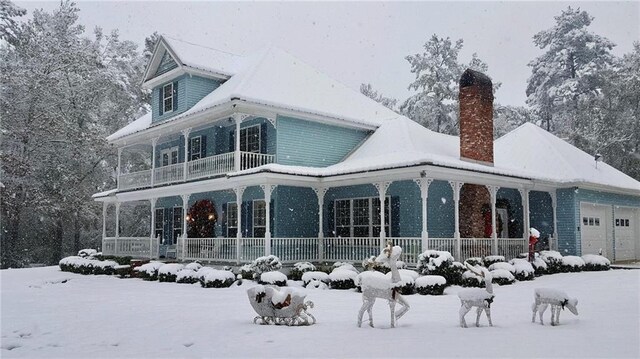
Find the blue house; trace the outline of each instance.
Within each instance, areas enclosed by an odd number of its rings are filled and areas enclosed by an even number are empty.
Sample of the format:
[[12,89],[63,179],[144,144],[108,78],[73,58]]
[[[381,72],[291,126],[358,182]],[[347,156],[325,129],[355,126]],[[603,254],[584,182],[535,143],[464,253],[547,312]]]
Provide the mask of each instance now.
[[[152,90],[151,111],[107,138],[118,150],[118,187],[93,196],[104,204],[103,253],[237,263],[249,262],[259,256],[275,254],[284,262],[311,261],[359,261],[377,252],[389,238],[404,248],[404,261],[413,264],[424,249],[448,250],[458,259],[495,254],[513,258],[527,249],[529,227],[537,227],[546,246],[566,254],[601,253],[614,261],[640,259],[640,183],[532,124],[525,124],[493,142],[493,96],[489,77],[468,69],[460,80],[460,138],[433,132],[335,81],[281,49],[273,48],[245,57],[162,36],[146,69],[142,86]],[[142,203],[149,208],[150,233],[141,238],[120,232],[120,207]],[[121,158],[134,153],[148,157],[148,168],[126,170]],[[115,218],[114,230],[107,234],[107,221]]]

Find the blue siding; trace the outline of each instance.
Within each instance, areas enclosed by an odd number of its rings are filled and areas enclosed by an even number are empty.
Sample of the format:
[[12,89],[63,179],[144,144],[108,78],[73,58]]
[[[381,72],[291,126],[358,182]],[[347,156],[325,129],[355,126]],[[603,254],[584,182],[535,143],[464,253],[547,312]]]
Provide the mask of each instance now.
[[[269,121],[263,118],[256,118],[244,122],[241,124],[241,128],[252,127],[250,126],[259,125],[266,129],[266,143],[267,147],[266,152],[268,154],[276,154],[277,147],[276,143],[277,139],[276,128],[273,127]],[[233,143],[230,143],[230,133],[235,133],[235,124],[231,126],[218,127],[215,136],[215,142],[216,140],[215,148],[216,154],[226,153],[235,148]]]
[[157,70],[154,76],[158,76],[178,67],[177,63],[174,60],[169,53],[165,51]]
[[524,231],[524,222],[523,224],[524,217],[521,193],[516,189],[510,188],[500,188],[497,193],[497,206],[502,207],[506,206],[508,213],[508,220],[509,218],[508,228],[509,238],[522,238]]
[[325,167],[339,162],[365,139],[369,132],[339,127],[286,117],[279,116],[277,120],[277,157],[276,162],[280,164],[316,167]]
[[548,192],[535,191],[531,191],[529,195],[530,211],[530,226],[537,229],[541,234],[540,238],[541,244],[541,248],[545,248],[549,237],[553,234],[553,210],[551,198]]
[[166,149],[178,146],[178,163],[184,162],[184,139],[181,135],[181,137],[176,139],[160,143],[157,144],[156,149],[156,167],[161,167],[161,152]]
[[579,205],[576,209],[576,189],[572,188],[566,189],[559,189],[556,191],[557,195],[557,209],[558,249],[563,255],[576,254],[577,252],[577,235],[579,232],[579,224],[577,214],[579,210]]
[[316,237],[318,232],[318,214],[317,197],[314,191],[309,188],[282,186],[277,186],[274,197],[274,215],[275,213],[274,227],[272,231],[274,237],[293,238]]
[[189,76],[185,78],[186,90],[186,108],[188,109],[192,107],[207,95],[213,91],[220,86],[220,82],[212,79],[209,79],[197,76]]
[[455,230],[455,205],[453,199],[453,191],[450,185],[447,181],[433,181],[429,187],[428,198],[427,217],[427,221],[429,237],[434,238],[453,238]]
[[[151,96],[152,116],[152,123],[156,123],[175,116],[186,111],[188,109],[186,103],[186,94],[187,90],[186,81],[187,75],[184,75],[166,82],[154,88]],[[172,82],[177,82],[178,103],[172,112],[160,114],[159,111],[159,98],[161,89],[167,84]]]

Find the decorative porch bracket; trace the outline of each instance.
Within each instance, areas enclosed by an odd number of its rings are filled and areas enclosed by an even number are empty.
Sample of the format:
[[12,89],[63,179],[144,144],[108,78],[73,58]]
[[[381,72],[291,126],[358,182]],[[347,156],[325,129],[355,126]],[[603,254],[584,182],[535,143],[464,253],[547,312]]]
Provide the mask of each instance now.
[[189,152],[188,154],[189,137],[191,130],[191,128],[186,128],[181,131],[184,138],[184,151],[183,172],[183,181],[186,181],[187,179]]
[[385,248],[386,244],[386,236],[385,225],[386,227],[385,219],[385,215],[386,203],[385,205],[386,197],[386,193],[388,189],[392,182],[388,181],[383,182],[372,183],[378,191],[380,204],[380,227],[381,225],[380,234],[380,246],[381,250]]
[[[185,256],[186,242],[187,237],[188,239],[187,229],[188,223],[187,219],[188,205],[191,195],[192,194],[184,194],[180,196],[182,197],[183,205],[182,207],[183,211],[182,217],[183,217],[182,238],[181,249],[182,259],[183,261]],[[177,249],[176,252],[177,254]]]
[[236,195],[237,226],[236,241],[236,260],[238,265],[240,263],[241,255],[242,226],[242,200],[243,194],[247,186],[240,186],[232,189]]
[[267,256],[271,254],[271,236],[272,238],[271,229],[271,224],[270,226],[271,219],[270,208],[271,198],[272,192],[276,189],[277,185],[264,184],[260,186],[264,193],[265,205],[265,218],[266,216],[265,223],[265,255]]
[[460,231],[459,220],[459,207],[460,193],[461,189],[464,184],[464,182],[453,181],[449,181],[450,186],[451,186],[453,191],[454,207],[455,229],[454,228],[455,248],[455,253],[454,255],[457,260],[462,260],[461,255]]
[[318,200],[318,253],[319,261],[322,261],[324,259],[324,255],[323,251],[324,247],[323,213],[324,205],[324,199],[325,195],[329,188],[323,187],[312,187],[313,191],[316,193]]
[[486,187],[490,194],[491,202],[491,226],[492,230],[491,234],[492,242],[492,255],[498,255],[498,246],[497,231],[496,222],[497,224],[496,215],[496,209],[497,193],[500,187],[498,186],[487,185]]
[[274,128],[276,127],[276,118],[268,117],[263,117],[268,121],[269,121]]
[[434,180],[431,178],[422,177],[414,180],[414,181],[420,188],[421,195],[422,225],[421,242],[422,252],[429,249],[428,236],[427,216],[428,202],[428,190],[430,185]]

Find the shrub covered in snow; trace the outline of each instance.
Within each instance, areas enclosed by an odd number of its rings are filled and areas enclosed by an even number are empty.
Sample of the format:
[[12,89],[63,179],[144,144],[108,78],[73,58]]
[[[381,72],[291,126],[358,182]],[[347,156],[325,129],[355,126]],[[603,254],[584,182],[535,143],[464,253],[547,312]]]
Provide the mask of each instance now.
[[336,270],[348,270],[352,271],[356,273],[359,273],[357,269],[351,263],[347,262],[335,262],[332,267],[332,272]]
[[198,279],[202,287],[203,286],[204,288],[205,284],[205,278],[206,274],[214,270],[213,268],[209,267],[204,267],[205,266],[202,267],[196,271],[196,276]]
[[232,272],[223,270],[210,269],[204,272],[201,283],[202,287],[207,288],[226,288],[231,286],[235,281],[235,276]]
[[158,270],[164,263],[156,261],[152,261],[142,265],[138,267],[134,268],[134,271],[138,277],[142,278],[143,280],[154,281],[158,279]]
[[485,266],[485,265],[482,258],[478,257],[472,257],[467,259],[466,258],[465,262],[468,263],[473,266]]
[[515,258],[510,261],[510,264],[514,267],[514,271],[512,272],[517,280],[522,281],[533,280],[535,277],[535,271],[532,265],[526,259]]
[[[390,272],[391,268],[388,262],[382,262],[376,261],[377,256],[372,256],[367,258],[362,262],[362,266],[364,270],[373,270],[378,271],[385,274]],[[406,268],[406,263],[402,261],[396,261],[396,266],[398,269],[402,269]]]
[[605,256],[591,254],[587,254],[582,256],[583,261],[585,262],[584,269],[586,271],[605,271],[610,269],[610,262]]
[[77,256],[84,258],[97,256],[98,254],[97,250],[93,249],[83,249],[79,251]]
[[287,276],[282,273],[278,271],[272,271],[268,272],[261,273],[259,280],[259,284],[267,284],[279,286],[283,287],[287,285],[286,280],[287,282]]
[[492,277],[493,277],[492,282],[493,283],[501,285],[507,285],[511,284],[515,282],[515,277],[509,270],[503,269],[496,269],[491,271]]
[[289,274],[289,279],[294,280],[301,280],[303,274],[307,272],[316,271],[316,268],[312,263],[308,262],[297,262],[290,271]]
[[471,287],[484,288],[485,284],[484,279],[480,276],[469,270],[467,270],[462,274],[462,278],[461,285],[465,287]]
[[534,269],[536,277],[537,276],[538,276],[549,273],[548,272],[548,267],[546,263],[540,256],[536,256],[533,262],[531,263]]
[[184,267],[184,265],[176,263],[169,263],[161,266],[158,270],[158,280],[161,282],[175,282],[178,271],[182,270]]
[[[277,256],[273,255],[257,257],[250,265],[250,267],[252,274],[252,279],[258,280],[261,274],[265,272],[269,272],[276,271],[282,268],[282,265],[280,260]],[[241,274],[244,279],[249,279],[245,278],[241,268]]]
[[[410,295],[415,293],[415,280],[413,274],[408,273],[414,271],[407,270],[399,270],[401,279],[399,283],[394,283],[394,288],[397,288],[402,295]],[[391,282],[392,273],[390,272],[384,275],[389,279],[389,282]]]
[[71,256],[61,259],[59,262],[60,269],[64,271],[82,274],[102,274],[111,275],[115,273],[115,269],[118,265],[115,261],[107,260],[103,261],[94,259],[89,257]]
[[584,260],[580,257],[576,256],[566,256],[562,257],[562,271],[565,272],[580,272],[584,269],[585,264]]
[[547,268],[545,272],[549,274],[558,273],[562,272],[563,261],[562,256],[559,252],[555,251],[540,251],[540,258],[544,261],[547,266]]
[[326,285],[330,284],[329,274],[319,271],[311,271],[309,272],[305,272],[302,276],[303,286],[306,287],[313,283],[315,288],[321,287],[317,282],[320,282]]
[[190,269],[196,272],[201,268],[203,267],[200,263],[196,262],[192,262],[192,263],[187,264],[183,267],[186,269]]
[[419,274],[426,275],[439,275],[445,278],[448,285],[453,285],[462,284],[462,274],[465,270],[464,266],[461,263],[453,261],[453,257],[448,251],[442,251],[428,250],[419,255],[418,259],[417,270]]
[[254,275],[253,266],[250,264],[246,264],[242,266],[241,266],[239,270],[239,273],[242,278],[245,279],[249,280],[254,279]]
[[197,283],[199,280],[198,276],[196,271],[186,266],[182,269],[177,272],[176,278],[176,282],[179,283],[190,284]]
[[509,263],[503,262],[496,262],[498,263],[494,263],[488,267],[488,270],[491,271],[498,269],[501,269],[506,270],[512,273],[512,275],[515,271],[515,269],[513,265]]
[[502,262],[506,262],[505,258],[504,256],[496,255],[490,255],[492,256],[488,256],[484,257],[483,262],[485,266],[489,267],[493,264]]
[[329,275],[330,284],[330,288],[335,289],[351,289],[356,287],[355,281],[358,274],[357,271],[352,270],[342,267],[338,267],[332,271]]
[[93,274],[98,275],[104,274],[105,275],[112,275],[116,273],[116,267],[119,267],[118,263],[114,261],[110,260],[96,261],[98,260],[94,261],[93,262]]
[[427,276],[422,276],[415,279],[415,288],[416,292],[422,295],[442,295],[447,285],[446,279],[444,277],[435,275],[425,275]]

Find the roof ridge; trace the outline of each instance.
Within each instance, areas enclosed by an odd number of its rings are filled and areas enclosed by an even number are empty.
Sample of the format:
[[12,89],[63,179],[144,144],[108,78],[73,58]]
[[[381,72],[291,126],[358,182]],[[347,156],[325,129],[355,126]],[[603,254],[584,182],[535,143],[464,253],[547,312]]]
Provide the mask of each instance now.
[[228,51],[223,50],[216,48],[200,44],[188,41],[168,35],[165,33],[161,33],[161,36],[173,40],[185,43],[190,45],[199,47],[231,55],[241,57],[245,57],[245,55],[242,55]]

